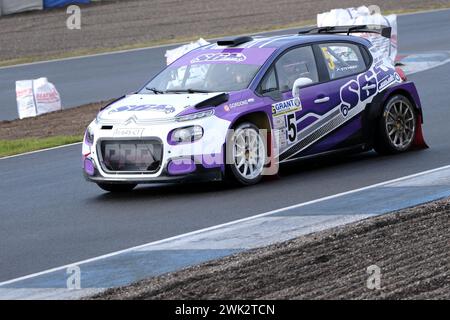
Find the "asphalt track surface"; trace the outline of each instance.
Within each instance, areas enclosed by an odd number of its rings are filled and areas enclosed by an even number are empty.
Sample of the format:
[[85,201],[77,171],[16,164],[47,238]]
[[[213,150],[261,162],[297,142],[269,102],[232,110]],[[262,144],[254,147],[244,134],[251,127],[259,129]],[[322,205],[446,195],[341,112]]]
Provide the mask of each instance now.
[[[165,46],[115,54],[111,54],[53,62],[42,63],[15,67],[0,68],[0,120],[9,120],[17,118],[15,91],[15,81],[19,80],[46,77],[57,86],[64,108],[78,106],[86,103],[97,102],[117,97],[135,91],[160,70],[165,63],[164,55],[166,50],[176,46]],[[402,53],[416,52],[422,52],[430,50],[446,50],[450,41],[450,33],[446,32],[450,17],[450,10],[429,13],[399,16],[399,42]],[[299,28],[288,31],[279,31],[266,33],[272,35],[287,33],[296,33]]]
[[[219,184],[156,186],[141,186],[131,193],[118,196],[104,193],[93,184],[86,183],[81,174],[80,145],[0,160],[0,281],[6,280],[115,251],[284,207],[449,164],[450,160],[449,92],[450,84],[450,63],[433,69],[412,75],[410,79],[415,81],[422,99],[425,120],[424,131],[430,149],[394,156],[381,157],[372,152],[340,159],[332,158],[317,162],[301,162],[283,168],[280,179],[272,179],[255,186],[246,188],[232,188]],[[450,10],[399,17],[400,53],[406,53],[450,50],[450,35],[441,31],[449,29]],[[85,61],[91,67],[100,64],[89,59],[117,59],[114,55],[40,65],[34,65],[27,68],[63,68],[59,64]],[[129,65],[124,69],[111,71],[129,79],[133,78],[133,74],[127,76],[125,70],[134,69]],[[146,51],[145,56],[162,55],[162,48]],[[107,87],[116,85],[114,79],[106,81],[107,77],[99,81]],[[98,82],[94,77],[101,74],[92,69],[91,85]],[[140,51],[128,54],[144,54]],[[2,69],[2,74],[11,69]]]

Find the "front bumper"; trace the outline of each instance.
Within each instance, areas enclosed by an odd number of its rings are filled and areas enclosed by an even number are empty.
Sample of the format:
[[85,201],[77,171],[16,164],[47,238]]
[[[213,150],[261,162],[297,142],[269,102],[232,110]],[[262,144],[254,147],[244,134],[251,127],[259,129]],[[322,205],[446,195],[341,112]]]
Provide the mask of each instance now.
[[[217,181],[222,180],[224,169],[223,145],[225,140],[229,122],[214,117],[210,117],[193,122],[157,124],[148,125],[138,124],[125,126],[127,130],[123,130],[124,125],[119,124],[108,130],[103,130],[104,124],[91,123],[95,137],[92,145],[85,139],[83,146],[82,166],[85,178],[89,181],[97,183],[146,183],[206,181]],[[137,140],[141,141],[150,140],[158,140],[162,145],[162,153],[159,168],[153,171],[137,172],[120,172],[108,171],[103,160],[102,150],[99,146],[101,142],[107,140],[111,141]],[[202,138],[195,142],[182,144],[173,144],[168,142],[168,134],[175,128],[190,125],[200,125],[205,130]],[[180,160],[188,160],[190,165],[179,165],[175,163]],[[132,136],[128,135],[124,136],[123,133],[132,133]]]
[[129,177],[125,178],[119,177],[114,178],[108,177],[104,177],[98,174],[98,172],[92,176],[88,174],[83,169],[83,174],[86,180],[90,182],[99,183],[123,184],[126,183],[147,184],[158,183],[193,183],[197,182],[218,181],[223,181],[223,174],[221,168],[214,168],[205,170],[199,169],[194,172],[189,174],[176,176],[172,176],[164,175],[156,177]]

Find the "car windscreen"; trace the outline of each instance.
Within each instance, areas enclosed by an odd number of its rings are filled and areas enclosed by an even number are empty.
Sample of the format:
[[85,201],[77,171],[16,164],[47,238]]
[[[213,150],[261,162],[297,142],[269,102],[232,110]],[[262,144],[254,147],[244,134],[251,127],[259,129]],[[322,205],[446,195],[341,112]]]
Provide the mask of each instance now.
[[248,87],[260,68],[275,49],[270,48],[249,48],[245,49],[199,50],[194,52],[190,52],[169,66],[147,84],[141,93],[189,92],[223,92],[238,91]]
[[191,91],[220,92],[237,91],[247,88],[253,78],[260,67],[255,65],[231,64],[197,64],[199,65],[177,66],[169,67],[161,73],[146,85],[147,88],[152,88],[153,90],[144,89],[142,93],[159,91],[163,92],[170,91],[176,92]]

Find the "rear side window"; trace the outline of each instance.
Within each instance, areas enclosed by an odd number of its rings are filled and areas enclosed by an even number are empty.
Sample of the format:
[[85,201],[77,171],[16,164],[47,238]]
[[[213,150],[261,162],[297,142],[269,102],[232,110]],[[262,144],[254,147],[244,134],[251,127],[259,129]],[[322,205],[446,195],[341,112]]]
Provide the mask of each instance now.
[[358,46],[353,44],[345,43],[329,43],[325,44],[320,44],[319,46],[329,74],[330,79],[336,79],[360,73],[366,71],[366,63]]
[[318,74],[314,56],[312,48],[309,46],[292,49],[285,54],[276,62],[275,66],[279,84],[280,91],[284,92],[292,89],[294,83],[298,78],[305,77],[311,79],[313,84],[318,82]]

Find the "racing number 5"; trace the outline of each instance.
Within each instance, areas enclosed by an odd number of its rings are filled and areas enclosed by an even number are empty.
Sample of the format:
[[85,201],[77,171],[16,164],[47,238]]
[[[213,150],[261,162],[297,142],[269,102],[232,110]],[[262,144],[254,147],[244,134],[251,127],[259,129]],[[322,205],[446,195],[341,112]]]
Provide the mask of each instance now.
[[287,118],[288,130],[288,138],[290,143],[292,143],[296,140],[297,134],[297,130],[295,113],[291,113],[293,114],[288,114],[286,120]]

